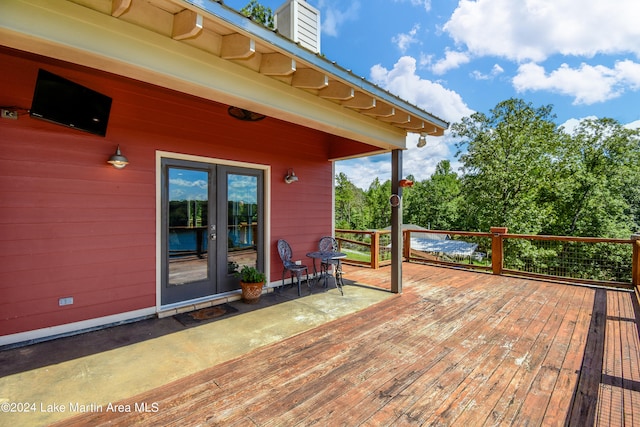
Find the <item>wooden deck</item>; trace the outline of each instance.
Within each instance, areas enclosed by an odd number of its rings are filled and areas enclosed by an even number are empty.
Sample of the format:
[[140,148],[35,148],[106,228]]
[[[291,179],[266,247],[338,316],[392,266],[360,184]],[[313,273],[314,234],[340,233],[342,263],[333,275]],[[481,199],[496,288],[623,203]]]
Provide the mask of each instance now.
[[[640,426],[640,346],[637,311],[631,293],[543,282],[404,263],[404,292],[375,306],[146,393],[121,403],[157,403],[157,411],[146,412],[86,414],[66,421],[65,425],[177,425],[272,426],[307,425],[381,426],[391,425],[486,426],[503,425]],[[347,266],[344,277],[358,283],[388,287],[389,269],[372,270]]]

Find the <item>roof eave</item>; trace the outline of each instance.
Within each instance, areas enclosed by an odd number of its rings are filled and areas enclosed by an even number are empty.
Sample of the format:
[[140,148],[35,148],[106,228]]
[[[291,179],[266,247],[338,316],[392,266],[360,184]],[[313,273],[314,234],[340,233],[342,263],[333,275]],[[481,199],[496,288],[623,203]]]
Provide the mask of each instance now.
[[[245,31],[247,35],[258,37],[263,41],[269,43],[274,49],[297,58],[310,64],[337,79],[342,81],[390,104],[395,105],[410,114],[429,122],[440,129],[425,129],[424,133],[442,134],[442,130],[449,128],[449,122],[437,117],[406,101],[359,76],[320,55],[306,49],[261,24],[257,23],[219,2],[204,2],[197,0],[180,0],[184,3],[209,14],[211,18],[222,20],[228,24]],[[421,133],[421,130],[416,130],[415,133]]]

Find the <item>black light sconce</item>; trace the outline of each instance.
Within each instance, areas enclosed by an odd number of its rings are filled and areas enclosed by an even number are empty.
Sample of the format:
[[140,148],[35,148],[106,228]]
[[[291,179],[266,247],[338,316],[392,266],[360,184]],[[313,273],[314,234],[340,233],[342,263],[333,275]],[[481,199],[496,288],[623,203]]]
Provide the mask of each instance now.
[[285,177],[284,180],[287,184],[290,184],[298,181],[298,178],[293,170],[293,168],[289,168]]
[[120,146],[118,145],[115,153],[111,156],[107,162],[117,169],[122,169],[129,163],[127,158],[121,154]]

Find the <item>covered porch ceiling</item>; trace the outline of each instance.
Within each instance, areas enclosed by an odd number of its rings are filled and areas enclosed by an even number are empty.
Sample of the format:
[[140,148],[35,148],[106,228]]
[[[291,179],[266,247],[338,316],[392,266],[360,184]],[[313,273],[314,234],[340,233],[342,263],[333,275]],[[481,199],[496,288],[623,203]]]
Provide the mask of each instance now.
[[95,68],[147,82],[305,126],[376,147],[365,154],[405,148],[407,133],[413,133],[440,136],[448,126],[447,122],[407,102],[267,28],[250,20],[219,2],[210,0],[15,0],[0,5],[0,43],[9,47]]

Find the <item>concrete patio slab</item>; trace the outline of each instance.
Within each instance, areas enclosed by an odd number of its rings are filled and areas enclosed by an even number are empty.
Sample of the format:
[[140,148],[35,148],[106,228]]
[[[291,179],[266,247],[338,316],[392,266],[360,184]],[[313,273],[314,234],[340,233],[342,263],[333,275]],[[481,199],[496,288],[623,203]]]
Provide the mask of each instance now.
[[289,299],[281,294],[264,295],[260,307],[250,307],[239,301],[230,304],[240,311],[236,314],[192,327],[184,327],[175,318],[154,319],[0,352],[0,398],[0,404],[21,404],[20,411],[2,413],[3,425],[22,426],[44,425],[114,403],[243,355],[256,349],[298,334],[344,316],[361,310],[393,296],[387,291],[361,286],[347,286],[343,297],[336,288],[299,298]]

